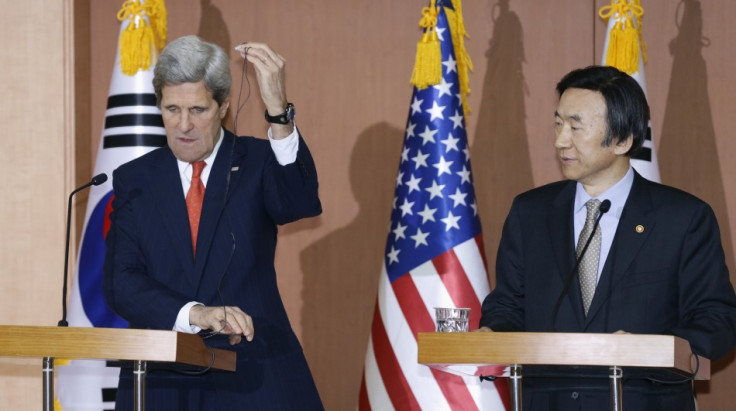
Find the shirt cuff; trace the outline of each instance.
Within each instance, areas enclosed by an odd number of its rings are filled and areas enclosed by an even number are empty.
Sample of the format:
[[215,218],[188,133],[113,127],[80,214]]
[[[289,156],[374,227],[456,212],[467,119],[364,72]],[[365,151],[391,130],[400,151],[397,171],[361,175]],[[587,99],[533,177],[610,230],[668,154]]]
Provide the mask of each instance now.
[[272,149],[279,164],[283,166],[295,163],[299,146],[299,134],[294,123],[294,129],[290,135],[282,139],[277,140],[273,139],[270,126],[268,130],[268,136]]
[[193,301],[186,304],[181,308],[177,316],[176,321],[174,325],[173,330],[174,331],[192,334],[195,334],[201,331],[200,327],[190,324],[189,319],[189,314],[192,307],[196,305],[204,305],[201,303]]

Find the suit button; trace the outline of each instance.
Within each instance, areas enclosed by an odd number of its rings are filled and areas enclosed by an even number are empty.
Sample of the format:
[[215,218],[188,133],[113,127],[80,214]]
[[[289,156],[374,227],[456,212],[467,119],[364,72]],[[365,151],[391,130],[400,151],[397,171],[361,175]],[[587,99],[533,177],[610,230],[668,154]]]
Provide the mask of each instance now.
[[578,399],[579,395],[579,393],[578,392],[574,392],[571,394],[571,398],[574,400]]

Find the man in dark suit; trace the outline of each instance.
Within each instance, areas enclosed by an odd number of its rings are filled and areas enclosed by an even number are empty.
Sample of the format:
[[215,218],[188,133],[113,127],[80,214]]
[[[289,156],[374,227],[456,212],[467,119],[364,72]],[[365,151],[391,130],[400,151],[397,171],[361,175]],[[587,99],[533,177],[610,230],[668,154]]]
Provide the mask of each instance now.
[[[293,105],[287,102],[284,84],[284,59],[263,43],[242,43],[237,50],[253,65],[270,125],[269,140],[235,136],[220,125],[229,108],[231,79],[228,55],[219,47],[191,35],[172,41],[163,51],[155,67],[153,84],[167,134],[167,146],[125,164],[113,173],[114,200],[110,231],[107,236],[104,289],[109,306],[135,328],[174,330],[192,333],[201,332],[208,346],[233,349],[237,352],[237,372],[231,372],[149,369],[146,384],[147,407],[162,410],[321,409],[322,405],[300,345],[290,326],[277,286],[274,261],[278,225],[321,213],[317,177],[312,158],[293,121]],[[131,408],[131,369],[122,369],[116,409]]]
[[[736,297],[729,279],[716,218],[708,205],[688,193],[643,179],[630,165],[630,156],[640,148],[647,132],[649,110],[643,91],[631,77],[611,67],[593,67],[572,71],[556,85],[560,98],[555,115],[555,147],[566,181],[549,184],[519,195],[514,201],[503,229],[496,265],[497,286],[484,300],[480,324],[483,331],[572,332],[662,334],[679,336],[689,341],[694,353],[714,360],[730,352],[736,343]],[[579,369],[560,378],[524,375],[524,408],[531,410],[608,410],[609,390],[605,373],[597,378],[584,378],[587,373],[597,374],[594,370]],[[627,410],[695,410],[691,380],[661,379],[645,372],[640,375],[624,375],[623,401]],[[600,204],[610,200],[610,210],[600,215]],[[588,238],[592,238],[585,254],[580,254]],[[573,271],[578,257],[581,261],[578,271]]]

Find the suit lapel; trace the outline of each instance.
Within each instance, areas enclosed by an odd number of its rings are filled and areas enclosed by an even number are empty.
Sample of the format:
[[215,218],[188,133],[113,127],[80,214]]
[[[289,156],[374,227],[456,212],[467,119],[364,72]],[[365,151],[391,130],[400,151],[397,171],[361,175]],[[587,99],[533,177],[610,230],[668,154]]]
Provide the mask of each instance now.
[[[621,281],[624,277],[634,259],[652,231],[655,225],[654,215],[650,213],[653,208],[649,191],[648,182],[635,172],[635,178],[631,190],[624,207],[609,254],[607,259],[587,317],[587,322],[590,323],[601,309],[607,303],[613,289],[621,285]],[[641,233],[636,229],[639,225],[644,229]]]
[[195,274],[201,278],[210,250],[218,224],[225,206],[231,194],[226,191],[236,186],[240,175],[239,167],[244,153],[234,148],[242,145],[235,145],[235,137],[232,133],[225,131],[224,137],[211,171],[207,183],[200,222],[200,230],[198,235],[197,250],[195,262]]
[[[565,185],[553,203],[553,209],[549,216],[547,221],[550,239],[558,269],[558,274],[563,288],[575,263],[575,258],[573,211],[576,183],[572,181]],[[565,297],[573,308],[578,325],[582,326],[584,321],[582,303],[580,292],[579,282],[573,278]]]
[[[232,157],[227,169],[229,173],[229,188],[237,187],[239,180],[246,170],[243,170],[244,166],[244,162],[247,152],[247,145],[242,142],[247,138],[245,137],[237,137],[226,130],[226,137],[231,137],[232,139],[228,144],[231,146],[227,149],[232,151]],[[227,189],[228,185],[226,185],[227,194],[226,192],[225,205],[232,196],[232,192]],[[238,143],[238,139],[242,139],[239,144]]]
[[169,148],[164,148],[163,158],[154,165],[150,180],[154,195],[161,211],[161,216],[164,227],[170,234],[173,244],[183,244],[186,246],[176,246],[174,251],[183,262],[183,267],[193,268],[191,237],[185,199],[182,189],[181,179],[175,157]]

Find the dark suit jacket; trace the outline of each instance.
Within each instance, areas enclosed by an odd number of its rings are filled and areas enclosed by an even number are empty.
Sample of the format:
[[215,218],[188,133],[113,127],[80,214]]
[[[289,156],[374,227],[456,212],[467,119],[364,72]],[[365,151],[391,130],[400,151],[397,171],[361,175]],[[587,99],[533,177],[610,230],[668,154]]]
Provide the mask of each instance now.
[[[196,259],[193,259],[190,232],[184,195],[175,157],[168,147],[161,148],[121,166],[113,174],[114,199],[110,230],[106,239],[106,251],[104,289],[109,306],[135,328],[172,330],[179,309],[189,301],[198,301],[211,306],[231,305],[239,307],[253,318],[256,339],[230,347],[224,337],[205,339],[206,344],[237,350],[238,361],[236,374],[213,372],[201,377],[190,377],[175,373],[149,371],[147,396],[152,409],[156,409],[155,400],[169,409],[181,409],[157,389],[156,378],[179,381],[162,385],[202,388],[211,392],[198,401],[209,404],[214,389],[220,409],[242,409],[243,402],[254,408],[313,409],[322,406],[297,338],[292,330],[278,290],[274,266],[274,256],[277,239],[277,225],[321,213],[316,170],[307,146],[301,138],[296,162],[285,167],[278,164],[268,141],[249,137],[235,137],[227,130],[207,182],[198,238]],[[185,403],[194,401],[189,393]]]
[[[484,301],[480,325],[499,331],[540,331],[609,333],[622,330],[632,333],[676,335],[687,339],[695,353],[714,359],[727,354],[736,344],[736,297],[730,282],[715,216],[707,204],[682,191],[649,181],[636,174],[594,296],[587,318],[584,314],[579,283],[575,277],[554,318],[554,306],[575,263],[575,249],[573,227],[573,205],[576,183],[572,181],[557,182],[521,194],[515,200],[505,223],[498,253],[496,270],[497,286]],[[632,409],[667,409],[666,401],[659,398],[650,403],[638,404],[626,391],[637,391],[656,396],[657,389],[651,381],[629,381],[625,384],[624,404]],[[560,381],[572,388],[594,388],[589,381]],[[558,398],[537,400],[547,404],[564,404]],[[602,378],[601,391],[607,399],[607,382]],[[581,396],[571,395],[574,404]],[[636,226],[643,226],[643,232],[637,233]]]

